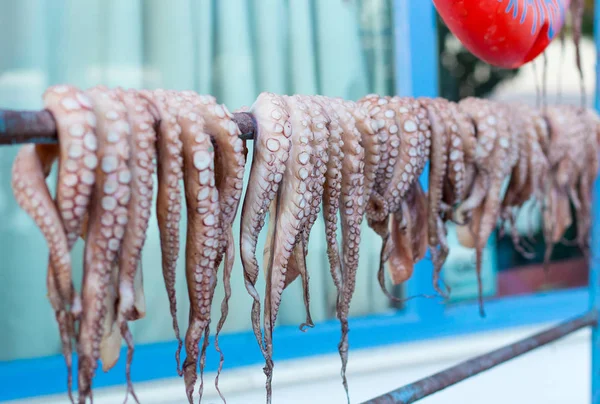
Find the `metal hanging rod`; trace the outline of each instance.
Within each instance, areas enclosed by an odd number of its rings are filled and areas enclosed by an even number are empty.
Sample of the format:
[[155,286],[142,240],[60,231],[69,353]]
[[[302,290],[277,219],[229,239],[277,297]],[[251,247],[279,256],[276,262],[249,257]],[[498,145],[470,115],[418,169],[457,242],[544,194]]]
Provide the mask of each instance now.
[[471,359],[388,393],[377,397],[363,403],[364,404],[409,404],[417,401],[508,361],[559,339],[580,329],[590,326],[596,326],[598,322],[598,311],[592,311],[582,316],[577,317],[525,339],[496,350]]
[[[57,138],[56,123],[52,114],[49,110],[32,111],[0,110],[0,145],[12,145],[29,143],[48,144],[52,144],[57,143]],[[242,134],[240,137],[245,140],[253,139],[256,125],[253,115],[244,111],[239,113],[233,113],[233,120],[238,126]]]

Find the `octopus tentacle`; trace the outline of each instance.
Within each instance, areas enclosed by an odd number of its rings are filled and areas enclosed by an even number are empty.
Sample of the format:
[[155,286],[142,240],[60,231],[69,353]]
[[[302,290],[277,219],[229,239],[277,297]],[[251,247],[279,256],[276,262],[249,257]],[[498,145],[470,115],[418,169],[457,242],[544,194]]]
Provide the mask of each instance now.
[[399,210],[393,214],[390,226],[390,234],[393,247],[390,252],[388,268],[393,284],[400,284],[408,280],[412,275],[415,263],[424,257],[428,246],[428,200],[427,196],[423,191],[419,182],[414,182],[407,192],[405,197],[401,202]]
[[448,166],[448,152],[451,128],[452,124],[455,124],[450,114],[441,101],[426,99],[421,99],[421,103],[427,110],[432,132],[431,153],[428,196],[429,200],[429,220],[428,224],[429,238],[429,244],[434,265],[434,278],[433,276],[434,287],[441,296],[447,295],[439,289],[438,283],[441,270],[448,253],[448,247],[440,242],[439,234],[444,231],[444,226],[438,229],[441,202],[443,197],[443,186]]
[[381,156],[375,175],[375,181],[372,188],[374,192],[375,196],[370,199],[367,208],[367,218],[370,225],[374,230],[379,231],[380,235],[385,236],[387,225],[387,218],[390,212],[389,202],[385,195],[392,180],[394,168],[398,159],[400,142],[399,129],[396,123],[396,112],[394,108],[399,100],[398,98],[382,97],[378,99],[372,98],[368,98],[371,106],[368,110],[368,113],[374,123],[372,128],[377,127],[377,133],[380,144],[380,152]]
[[288,263],[284,288],[288,286],[300,274],[303,285],[305,307],[307,315],[305,323],[301,324],[300,330],[314,326],[310,313],[309,275],[306,268],[305,258],[308,254],[309,235],[320,211],[320,206],[323,200],[324,186],[328,160],[327,148],[329,139],[329,133],[327,126],[330,120],[322,106],[306,96],[298,96],[299,100],[298,107],[302,111],[308,113],[311,119],[308,123],[310,130],[309,141],[312,151],[310,164],[312,168],[306,187],[311,196],[309,201],[304,209],[304,223],[302,231],[302,240],[298,243],[303,245],[302,250],[297,246]]
[[[194,114],[192,103],[182,103],[178,109],[177,121],[181,128],[181,136],[183,155],[185,196],[187,207],[186,277],[190,302],[190,321],[185,339],[186,358],[183,365],[184,378],[188,400],[192,404],[194,387],[197,377],[199,346],[200,339],[204,336],[203,353],[208,343],[208,328],[210,321],[210,309],[216,284],[216,269],[215,262],[221,244],[219,194],[216,188],[214,172],[214,148],[209,137],[205,132],[203,118]],[[202,379],[204,364],[201,358],[200,369],[200,400],[202,396],[203,384]],[[174,104],[170,96],[167,102]]]
[[344,105],[354,118],[356,122],[356,126],[361,136],[361,145],[364,149],[365,153],[365,166],[364,170],[365,180],[364,189],[365,195],[371,195],[373,189],[375,185],[377,171],[381,160],[380,153],[381,145],[378,130],[379,125],[377,121],[373,120],[365,108],[357,103],[349,101],[344,101]]
[[[516,250],[522,255],[527,258],[533,258],[533,253],[527,250],[521,244],[520,236],[516,228],[516,215],[515,211],[523,206],[532,196],[534,180],[533,177],[534,146],[537,142],[534,125],[530,120],[526,119],[526,115],[516,114],[512,113],[512,118],[513,136],[514,140],[512,144],[516,147],[518,156],[517,161],[511,173],[510,178],[501,206],[500,218],[504,221],[508,221],[510,228],[511,238]],[[512,105],[511,108],[521,108],[521,105]],[[501,227],[505,227],[504,222]],[[524,107],[522,110],[527,111]]]
[[327,129],[329,133],[328,152],[328,161],[326,167],[325,179],[323,195],[323,216],[325,224],[326,237],[327,241],[327,252],[332,278],[337,291],[337,298],[338,306],[340,301],[342,288],[342,282],[341,263],[337,238],[337,222],[339,207],[339,197],[341,192],[342,166],[342,162],[344,158],[344,154],[342,150],[343,142],[341,138],[342,129],[339,122],[339,117],[337,113],[331,106],[325,97],[319,96],[312,98],[321,105],[328,117]]
[[[249,183],[254,185],[247,189],[242,208],[240,240],[242,264],[244,272],[245,286],[254,300],[251,313],[253,331],[267,364],[264,370],[269,379],[272,367],[272,360],[263,343],[260,325],[260,298],[255,287],[259,269],[256,252],[258,234],[264,225],[265,218],[269,206],[275,198],[286,167],[285,165],[289,157],[291,126],[285,102],[281,97],[271,93],[261,93],[251,108],[257,124],[257,129],[255,134],[252,165],[250,171]],[[266,390],[270,401],[270,385]]]
[[444,198],[444,200],[452,209],[463,201],[467,188],[467,159],[466,155],[469,145],[465,142],[464,138],[469,136],[469,131],[461,127],[461,118],[458,111],[459,111],[457,104],[452,102],[445,102],[446,106],[451,114],[450,123],[450,134],[448,152],[448,170],[447,174],[448,180],[448,191]]
[[[267,266],[266,273],[267,277],[264,320],[265,338],[265,343],[268,356],[272,358],[272,335],[285,283],[285,278],[290,257],[293,253],[299,271],[304,270],[306,278],[304,237],[304,227],[307,223],[306,209],[311,206],[313,193],[307,187],[314,168],[314,157],[312,123],[312,119],[307,112],[308,108],[300,96],[291,96],[284,99],[288,109],[292,129],[291,146],[287,163],[276,197],[271,206],[271,214],[269,226],[272,230],[265,245],[264,261]],[[268,375],[267,386],[269,393],[272,374],[272,365]],[[311,320],[307,306],[307,322]],[[305,304],[308,305],[307,295],[305,290]]]
[[581,142],[579,121],[574,120],[569,110],[564,110],[554,106],[546,108],[544,117],[546,121],[549,133],[547,152],[548,163],[552,179],[546,186],[545,200],[546,206],[544,210],[544,236],[546,243],[544,262],[546,269],[555,244],[560,242],[565,232],[571,225],[572,219],[569,201],[569,189],[577,177],[577,166],[578,152],[582,150],[576,143]]
[[472,121],[477,134],[476,146],[467,147],[466,150],[473,150],[466,153],[465,159],[472,159],[476,172],[473,183],[466,198],[456,209],[452,219],[457,223],[466,224],[457,226],[457,236],[460,243],[466,247],[475,248],[477,243],[475,237],[478,224],[469,225],[466,223],[475,221],[475,217],[479,218],[485,198],[491,185],[494,165],[490,163],[490,158],[498,140],[498,133],[496,127],[498,123],[498,119],[489,101],[469,97],[460,101],[458,105],[460,109],[468,119]]
[[[371,119],[371,127],[378,139],[379,147],[379,163],[375,171],[374,182],[372,188],[371,195],[383,195],[386,173],[390,164],[390,142],[389,131],[381,131],[385,125],[385,111],[382,117],[382,110],[381,105],[386,105],[389,101],[390,97],[381,97],[375,94],[370,94],[357,101],[357,105],[366,111],[367,117]],[[380,114],[379,118],[374,116]]]
[[481,278],[482,252],[496,224],[501,208],[501,197],[502,187],[506,177],[510,174],[514,165],[514,159],[511,159],[512,139],[511,132],[506,117],[500,114],[496,127],[498,133],[498,147],[495,148],[493,159],[494,175],[490,182],[490,186],[489,191],[484,201],[482,213],[475,239],[476,243],[476,269],[478,276],[479,302],[481,316],[485,315],[483,308],[483,290]]
[[182,143],[179,137],[181,130],[176,117],[178,113],[176,105],[167,105],[167,92],[160,89],[153,92],[141,90],[140,95],[150,103],[151,111],[160,122],[157,135],[157,194],[156,211],[161,247],[163,276],[169,302],[173,328],[178,344],[176,355],[176,361],[177,371],[180,376],[183,374],[180,368],[180,352],[183,344],[180,334],[177,318],[177,307],[175,286],[177,262],[179,254],[179,225],[181,214],[181,191],[179,183],[183,176]]
[[[94,172],[98,162],[95,153],[97,145],[95,132],[96,124],[96,119],[91,110],[91,104],[89,98],[82,92],[71,86],[52,86],[43,95],[45,106],[53,115],[57,123],[60,153],[60,164],[59,168],[56,200],[70,251],[81,233],[83,221],[87,211],[95,178]],[[81,304],[76,302],[79,298],[75,292],[70,272],[57,275],[58,287],[68,304]]]
[[[113,262],[110,271],[110,280],[107,287],[103,302],[103,306],[106,313],[103,320],[103,326],[102,339],[100,343],[100,359],[103,371],[106,372],[113,368],[119,359],[121,347],[121,336],[119,324],[117,321],[119,296],[119,269],[118,262]],[[128,383],[128,394],[130,385]]]
[[233,244],[234,242],[232,230],[225,233],[228,238],[228,247],[225,252],[224,263],[223,280],[225,293],[221,308],[221,317],[216,329],[215,342],[215,348],[220,354],[220,360],[219,365],[215,379],[215,387],[219,395],[225,404],[226,400],[220,390],[218,385],[220,373],[224,362],[224,357],[218,345],[218,336],[223,326],[227,316],[228,310],[228,301],[231,296],[231,275],[235,258]]
[[[384,192],[383,198],[387,201],[389,212],[395,214],[399,211],[403,212],[402,202],[421,174],[425,166],[429,137],[428,128],[429,124],[425,117],[419,118],[420,110],[414,105],[412,100],[407,98],[393,98],[389,105],[394,108],[395,124],[390,127],[390,132],[397,133],[400,143],[397,148],[398,154],[397,162],[393,168],[392,177],[388,187]],[[389,225],[394,226],[387,217],[377,226],[373,228],[373,221],[369,223],[374,230],[380,232],[383,238],[378,274],[378,278],[381,288],[390,299],[401,301],[386,290],[384,281],[385,265],[394,240],[390,238]],[[396,216],[396,222],[402,221],[401,216]],[[394,284],[397,280],[391,279]]]
[[233,120],[233,116],[224,105],[217,104],[216,99],[210,96],[200,95],[190,91],[185,91],[182,95],[194,105],[195,109],[193,113],[199,112],[204,119],[206,132],[211,135],[213,144],[215,148],[215,175],[216,187],[219,193],[219,200],[221,216],[222,239],[215,263],[217,269],[225,253],[225,264],[223,272],[223,279],[225,294],[221,306],[221,317],[217,325],[215,337],[215,347],[221,356],[215,382],[216,389],[224,400],[218,386],[218,380],[224,361],[224,356],[218,344],[218,338],[228,314],[228,302],[231,295],[230,277],[233,267],[235,250],[232,226],[239,204],[242,192],[245,162],[243,141],[238,137],[242,134]]
[[578,193],[581,203],[581,213],[578,222],[578,233],[577,242],[581,249],[586,253],[589,249],[591,226],[590,216],[591,212],[592,196],[591,191],[593,188],[596,176],[600,166],[598,151],[599,146],[597,137],[600,132],[600,118],[596,112],[588,108],[585,112],[585,145],[586,155],[584,167],[578,185]]
[[131,178],[129,167],[130,149],[127,139],[130,133],[126,107],[117,98],[114,93],[103,87],[97,87],[86,92],[92,101],[94,112],[98,119],[97,126],[98,159],[99,163],[96,173],[96,179],[87,228],[87,236],[84,255],[84,274],[82,296],[83,307],[79,335],[79,402],[84,403],[87,397],[91,397],[91,383],[96,369],[103,329],[102,325],[106,312],[103,303],[110,280],[112,266],[123,241],[123,234],[114,230],[114,222],[124,226],[128,223],[128,206],[131,196],[129,183]]
[[48,150],[47,146],[26,145],[19,150],[14,161],[12,171],[12,187],[15,198],[20,207],[33,219],[40,229],[48,244],[50,257],[49,261],[47,278],[48,296],[58,323],[63,352],[68,372],[69,398],[73,401],[71,390],[71,338],[73,331],[69,318],[68,310],[57,286],[56,273],[71,271],[69,251],[67,240],[59,214],[53,201],[45,181],[55,156],[55,150]]
[[153,192],[153,181],[152,176],[155,170],[155,162],[156,150],[154,146],[156,139],[154,128],[155,121],[154,116],[150,113],[147,100],[140,97],[133,91],[126,92],[120,89],[116,92],[127,109],[131,134],[129,138],[129,145],[132,155],[129,165],[130,177],[120,179],[125,183],[129,180],[131,191],[131,200],[128,207],[128,215],[129,219],[127,227],[119,223],[114,225],[113,232],[123,238],[123,241],[119,256],[119,269],[118,292],[119,300],[117,320],[118,328],[128,347],[126,367],[126,378],[128,386],[128,392],[138,401],[133,389],[130,373],[131,364],[134,350],[132,337],[127,322],[145,317],[145,305],[142,287],[136,289],[135,280],[137,273],[141,271],[140,261],[151,211],[151,207]]
[[344,159],[342,163],[342,180],[340,202],[343,206],[341,210],[341,219],[343,239],[343,264],[342,269],[343,291],[339,308],[339,316],[342,323],[342,336],[339,346],[339,351],[342,358],[342,378],[347,397],[349,401],[347,382],[345,372],[347,363],[348,341],[348,316],[351,299],[355,288],[356,273],[359,261],[359,253],[358,249],[361,238],[361,225],[366,206],[366,197],[364,193],[364,149],[360,144],[360,134],[356,128],[354,117],[344,113],[343,106],[339,101],[332,100],[332,104],[339,116],[342,133]]
[[[68,250],[70,251],[81,233],[83,221],[88,208],[91,191],[95,178],[94,171],[97,165],[97,159],[95,155],[96,140],[95,133],[96,118],[91,111],[90,101],[84,94],[73,86],[51,86],[43,95],[45,108],[52,113],[57,123],[59,146],[41,146],[38,151],[47,155],[49,159],[43,168],[45,177],[49,174],[50,165],[54,158],[57,150],[60,155],[60,160],[56,198],[56,203],[67,240]],[[71,340],[74,336],[74,321],[81,313],[81,301],[73,286],[70,267],[56,272],[49,268],[49,272],[54,274],[52,279],[48,279],[50,289],[56,289],[61,296],[65,311],[57,310],[58,306],[54,306],[59,323],[67,322],[59,327],[68,333],[67,336],[61,330],[61,340],[63,344],[63,352],[67,365],[67,380],[69,397],[73,402],[72,393],[71,359],[72,345]]]
[[490,168],[486,161],[492,154],[498,138],[497,130],[494,129],[498,122],[498,118],[495,113],[491,102],[484,100],[469,97],[460,101],[458,105],[461,110],[477,122],[477,141],[473,158],[475,164],[482,170],[489,172]]
[[[475,164],[475,157],[477,142],[474,120],[461,110],[459,105],[455,103],[450,103],[452,113],[458,127],[458,132],[460,139],[461,148],[463,153],[464,167],[464,178],[461,193],[455,195],[453,208],[451,218],[454,222],[461,226],[465,226],[469,215],[469,212],[481,203],[483,194],[476,192],[472,192],[471,207],[466,201],[470,192],[474,187],[474,182],[478,181],[481,177],[476,175],[477,171]],[[462,207],[462,212],[459,212],[459,207]],[[477,186],[481,187],[482,183]],[[452,140],[454,146],[455,141]],[[460,163],[460,156],[458,161]]]
[[387,194],[386,197],[391,198],[390,210],[394,212],[401,201],[421,175],[430,156],[432,142],[431,123],[425,110],[418,102],[407,98],[403,98],[399,108],[396,121],[401,130],[400,135],[401,143],[400,145],[401,161],[403,165],[396,166],[392,180],[391,195]]

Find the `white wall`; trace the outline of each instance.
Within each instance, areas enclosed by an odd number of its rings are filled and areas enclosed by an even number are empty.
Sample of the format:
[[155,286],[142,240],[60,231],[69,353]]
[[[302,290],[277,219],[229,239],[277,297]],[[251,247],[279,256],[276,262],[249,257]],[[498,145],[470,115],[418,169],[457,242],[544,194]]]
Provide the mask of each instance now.
[[[583,330],[561,340],[470,379],[421,401],[424,404],[521,404],[586,404],[590,402],[590,353],[589,330]],[[351,349],[348,375],[353,403],[358,403],[451,366],[462,361],[520,339],[540,330],[541,327],[519,329],[488,333],[358,351]],[[339,375],[339,359],[336,354],[323,357],[275,363],[273,403],[345,404],[345,399]],[[264,378],[260,365],[224,372],[221,377],[221,387],[229,404],[265,403]],[[142,404],[172,404],[186,402],[182,378],[173,380],[136,384],[136,391]],[[124,397],[124,388],[96,389],[94,402],[98,404],[121,403]],[[213,388],[214,373],[205,376],[205,394],[202,402],[208,404],[221,403]],[[24,400],[19,403],[40,404],[67,404],[66,396]]]

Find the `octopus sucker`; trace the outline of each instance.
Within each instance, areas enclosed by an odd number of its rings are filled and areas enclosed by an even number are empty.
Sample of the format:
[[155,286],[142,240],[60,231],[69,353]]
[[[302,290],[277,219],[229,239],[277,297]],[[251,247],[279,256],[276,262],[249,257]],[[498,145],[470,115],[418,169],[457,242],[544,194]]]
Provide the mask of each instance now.
[[547,268],[554,246],[561,241],[565,232],[572,224],[571,208],[569,201],[569,191],[577,177],[576,159],[581,157],[576,153],[577,147],[573,146],[582,141],[579,130],[579,122],[575,121],[568,111],[553,106],[546,108],[545,118],[549,132],[547,155],[551,179],[545,186],[545,205],[543,210],[544,220],[544,237],[546,244],[546,249],[544,257],[544,264]]
[[123,234],[114,231],[114,222],[126,226],[128,222],[128,206],[131,194],[129,181],[122,181],[131,177],[129,168],[130,150],[128,142],[130,131],[126,108],[113,92],[103,87],[96,87],[87,92],[97,119],[97,155],[99,163],[96,172],[96,180],[91,199],[84,256],[84,270],[82,294],[82,309],[78,343],[79,365],[79,403],[85,403],[86,399],[92,396],[91,389],[92,380],[96,369],[103,329],[103,322],[107,311],[103,305],[110,279],[112,269],[123,239]]
[[589,248],[591,228],[591,221],[590,219],[592,207],[592,191],[597,173],[600,167],[600,163],[598,155],[598,136],[600,133],[600,118],[593,109],[586,108],[585,113],[585,128],[586,132],[585,142],[586,158],[583,171],[578,184],[578,194],[581,201],[581,211],[578,220],[578,232],[577,243],[584,252],[589,255]]
[[350,304],[355,287],[356,273],[359,261],[359,253],[358,249],[361,238],[361,226],[366,206],[366,195],[364,195],[364,149],[360,144],[360,134],[356,128],[355,120],[353,115],[345,113],[342,103],[333,99],[332,104],[340,119],[340,125],[342,129],[342,137],[344,158],[342,162],[342,179],[340,200],[341,206],[341,222],[343,243],[342,280],[342,291],[338,314],[342,323],[342,336],[339,345],[339,351],[342,358],[342,378],[347,397],[349,401],[347,380],[345,374],[348,351],[348,316]]
[[[265,217],[270,205],[277,206],[276,196],[285,171],[291,145],[290,138],[292,131],[286,104],[283,98],[272,93],[261,93],[251,108],[257,126],[255,134],[252,165],[250,170],[249,183],[253,185],[247,189],[242,207],[240,239],[241,256],[244,273],[245,285],[253,300],[252,312],[251,316],[253,330],[267,364],[265,368],[265,373],[269,379],[272,368],[272,360],[263,343],[260,325],[260,298],[255,286],[257,280],[259,268],[256,253],[258,235],[264,225]],[[268,401],[270,399],[270,384],[267,388]],[[270,279],[269,273],[266,280]]]
[[215,337],[215,347],[220,355],[220,361],[215,382],[216,390],[220,393],[218,385],[218,379],[224,360],[224,356],[218,344],[218,338],[228,314],[228,304],[231,293],[230,280],[234,262],[235,248],[233,240],[232,224],[237,212],[242,193],[245,164],[245,158],[243,141],[239,138],[241,134],[240,130],[233,120],[233,116],[225,105],[218,104],[213,96],[200,95],[190,91],[185,91],[181,95],[194,105],[194,110],[188,114],[188,119],[195,121],[199,119],[198,113],[204,121],[205,132],[212,137],[212,142],[215,147],[215,181],[218,192],[221,216],[220,225],[222,230],[220,246],[215,263],[215,268],[219,267],[225,254],[225,263],[223,271],[223,281],[225,293],[221,306],[221,317],[217,325]]
[[510,122],[511,110],[504,104],[472,98],[463,99],[458,105],[460,109],[476,123],[477,142],[473,159],[476,170],[476,176],[469,195],[456,209],[454,213],[454,220],[463,224],[456,227],[459,242],[467,247],[476,248],[476,269],[478,281],[480,313],[484,317],[481,274],[482,258],[482,251],[495,227],[501,212],[502,185],[513,169],[518,160],[518,145]]
[[[389,186],[392,180],[395,165],[400,153],[400,145],[399,128],[396,122],[396,113],[395,106],[390,103],[391,97],[375,97],[369,96],[360,101],[358,105],[362,106],[371,122],[371,129],[378,140],[371,140],[371,148],[374,143],[379,143],[377,165],[373,167],[367,156],[367,149],[365,149],[365,169],[370,168],[365,173],[365,183],[368,178],[369,188],[365,188],[366,202],[366,213],[368,225],[382,238],[382,251],[389,248],[388,226],[390,210],[387,194]],[[391,298],[394,297],[382,286],[384,292]],[[383,272],[383,263],[380,263],[379,275]],[[361,147],[363,143],[362,132],[359,131],[361,135]],[[362,126],[365,131],[364,125],[357,124],[357,128]],[[351,115],[355,117],[356,113]]]
[[49,173],[56,154],[56,150],[49,150],[48,146],[25,145],[19,150],[14,161],[12,171],[12,187],[15,198],[20,207],[31,217],[40,229],[46,240],[49,248],[49,261],[47,279],[48,297],[55,314],[59,329],[63,354],[67,368],[67,378],[69,397],[73,402],[71,383],[72,384],[71,368],[72,364],[71,354],[72,346],[71,340],[74,331],[70,319],[69,308],[60,293],[57,284],[57,273],[71,272],[71,263],[67,238],[57,209],[46,184],[45,179]]
[[[574,242],[587,257],[588,254],[591,205],[591,197],[590,190],[593,186],[593,181],[598,169],[598,146],[597,140],[598,116],[590,110],[572,107],[566,107],[560,108],[548,109],[546,117],[550,128],[550,151],[549,156],[550,164],[554,173],[554,198],[550,198],[550,207],[554,206],[555,213],[551,243],[564,242],[564,234],[572,222],[570,201],[573,205],[575,212],[575,220],[577,224],[577,236]],[[554,148],[567,147],[566,152],[555,152]],[[546,256],[549,260],[550,252]]]
[[[81,233],[82,223],[87,212],[91,190],[95,177],[94,171],[97,164],[95,153],[96,140],[95,129],[96,124],[89,100],[82,92],[71,86],[52,86],[46,90],[43,96],[45,108],[52,113],[57,124],[58,137],[60,141],[59,146],[39,146],[34,149],[41,164],[41,178],[46,178],[55,159],[60,158],[55,205],[60,218],[61,228],[65,233],[67,245],[67,256]],[[52,305],[55,311],[60,330],[62,347],[67,367],[67,381],[69,397],[73,402],[71,367],[72,340],[75,336],[75,327],[74,322],[81,313],[81,301],[73,286],[70,260],[56,268],[51,257],[49,264],[47,281],[52,303],[52,295],[58,294],[61,303],[55,301]],[[28,210],[30,216],[32,211]]]
[[161,247],[163,276],[169,302],[173,328],[178,344],[176,355],[176,361],[177,371],[179,375],[183,374],[180,368],[180,352],[182,348],[182,343],[177,318],[177,309],[175,283],[176,279],[176,269],[179,252],[179,225],[181,214],[181,190],[179,182],[183,179],[182,143],[180,138],[181,128],[177,121],[178,110],[176,105],[169,105],[167,101],[168,93],[160,89],[152,92],[148,91],[141,91],[140,95],[148,101],[150,106],[150,111],[160,123],[158,128],[156,148],[157,182],[157,190],[156,213]]
[[331,276],[337,291],[337,297],[338,307],[340,302],[342,287],[342,281],[341,262],[337,237],[337,223],[341,190],[342,168],[342,162],[344,158],[344,154],[342,150],[343,142],[341,137],[342,129],[339,122],[339,116],[329,103],[327,98],[320,96],[312,97],[314,101],[321,105],[328,117],[327,129],[329,133],[328,148],[328,159],[326,167],[323,195],[323,216],[325,224],[326,237],[327,241],[327,252]]
[[[155,119],[149,110],[148,101],[133,91],[125,91],[118,88],[115,93],[127,110],[130,133],[128,137],[128,143],[132,158],[129,161],[129,174],[124,174],[117,179],[121,183],[130,186],[131,194],[127,215],[128,219],[126,226],[117,219],[112,225],[112,231],[117,236],[122,237],[123,241],[118,256],[118,303],[116,319],[117,328],[127,345],[126,377],[129,393],[138,401],[134,392],[130,374],[134,348],[133,339],[127,323],[144,317],[145,313],[145,305],[141,277],[141,270],[140,261],[151,211],[151,207],[153,192],[153,176],[155,169],[155,162],[156,150],[153,146],[156,142]],[[109,192],[115,188],[114,184],[109,182],[107,186]],[[136,277],[138,285],[136,289]]]
[[457,104],[450,102],[444,102],[450,114],[449,123],[446,128],[449,130],[448,149],[447,185],[444,190],[443,202],[450,208],[450,211],[464,200],[466,193],[469,179],[467,177],[467,166],[470,162],[467,156],[470,140],[470,135],[473,128],[463,127],[465,121],[462,121]]
[[494,168],[488,192],[484,202],[475,240],[476,244],[476,270],[478,277],[478,281],[480,314],[484,316],[481,273],[482,261],[482,252],[485,247],[492,232],[496,226],[501,209],[501,196],[503,184],[505,180],[510,174],[516,162],[513,134],[508,122],[508,115],[502,108],[498,108],[498,117],[495,127],[498,132],[498,145],[495,149],[491,161]]
[[442,100],[434,99],[420,99],[422,105],[427,111],[431,127],[430,171],[428,197],[429,217],[428,221],[429,243],[434,269],[433,281],[435,290],[442,296],[447,296],[438,286],[440,272],[448,254],[448,246],[440,241],[445,239],[445,228],[439,219],[443,194],[444,181],[447,175],[449,157],[448,152],[452,130],[452,125],[456,125],[450,112]]
[[[357,105],[365,111],[369,119],[370,117],[372,129],[378,139],[379,147],[379,160],[377,168],[375,170],[374,181],[370,196],[377,195],[383,195],[387,167],[389,166],[390,152],[389,131],[382,131],[386,122],[385,112],[381,116],[382,106],[386,106],[389,102],[390,97],[381,97],[375,94],[370,94],[357,101]],[[378,119],[375,115],[380,114]],[[389,121],[394,117],[390,117]],[[393,124],[390,121],[390,126]],[[381,217],[385,216],[382,213]]]
[[[375,185],[377,171],[381,160],[380,153],[381,146],[378,131],[378,122],[372,119],[367,109],[357,103],[349,101],[344,101],[344,105],[354,118],[356,123],[356,126],[361,136],[360,144],[364,148],[365,154],[365,166],[364,170],[365,180],[364,189],[365,195],[371,195],[373,189]],[[395,97],[393,100],[398,101]]]
[[[93,185],[95,181],[95,170],[98,163],[96,153],[97,144],[95,131],[96,127],[96,119],[92,112],[89,98],[82,92],[71,86],[52,86],[43,95],[45,108],[52,113],[57,123],[57,129],[59,140],[59,167],[56,197],[56,202],[67,239],[69,252],[81,234],[82,224],[88,208]],[[72,282],[71,270],[57,275],[58,285],[61,294],[69,305],[81,306]],[[51,148],[56,146],[45,146]]]
[[[272,358],[272,335],[282,297],[290,256],[294,256],[298,270],[303,278],[303,286],[307,289],[308,277],[306,271],[304,242],[305,238],[304,228],[307,224],[313,195],[310,189],[311,178],[315,164],[313,143],[312,119],[308,111],[308,107],[299,96],[284,97],[289,117],[291,129],[289,156],[276,196],[272,203],[269,224],[269,232],[265,246],[264,260],[266,280],[264,326],[266,351],[269,358]],[[272,362],[267,362],[267,388],[269,400],[272,374]],[[304,290],[308,325],[312,325],[308,303],[308,290]]]
[[476,124],[477,142],[475,146],[475,151],[473,157],[474,162],[478,168],[488,171],[490,167],[486,164],[486,160],[490,158],[492,154],[498,138],[498,133],[495,128],[498,122],[498,117],[495,111],[494,105],[491,101],[469,97],[460,101],[458,104],[459,108]]
[[[323,200],[324,186],[329,158],[327,153],[329,137],[329,130],[327,129],[330,119],[323,107],[308,96],[297,96],[299,101],[298,107],[310,116],[310,121],[305,120],[301,121],[303,127],[308,127],[310,132],[308,140],[311,148],[310,161],[311,170],[309,178],[305,182],[307,191],[310,195],[310,202],[305,205],[302,231],[302,235],[288,263],[284,285],[284,289],[300,275],[302,279],[304,300],[307,317],[305,323],[301,324],[300,329],[314,326],[310,313],[309,275],[307,269],[305,258],[308,254],[308,247],[310,232],[320,212],[320,207]],[[306,141],[305,137],[301,139],[302,143]]]
[[383,198],[386,202],[387,208],[387,213],[383,221],[377,222],[375,217],[369,217],[369,209],[366,216],[369,220],[369,226],[382,236],[382,246],[378,274],[378,279],[382,290],[391,300],[401,301],[388,292],[385,286],[385,265],[393,246],[393,241],[390,237],[389,228],[395,224],[389,222],[389,213],[395,215],[396,219],[401,218],[403,201],[409,191],[418,180],[425,166],[429,147],[431,142],[428,127],[428,121],[421,113],[411,99],[394,97],[388,105],[394,110],[395,124],[390,127],[390,132],[396,133],[400,143],[390,152],[392,153],[395,149],[398,153],[397,161],[394,166],[388,166],[393,170],[391,179],[388,186],[384,191]]
[[473,98],[469,97],[460,101],[458,106],[468,119],[472,120],[477,138],[471,157],[468,153],[465,157],[472,159],[475,170],[475,177],[469,189],[467,196],[464,201],[457,206],[453,215],[453,220],[460,224],[457,228],[457,234],[459,242],[466,247],[474,249],[477,243],[475,239],[476,228],[467,223],[474,221],[474,217],[482,214],[481,209],[491,184],[493,174],[494,163],[490,163],[492,153],[498,140],[498,131],[496,127],[498,123],[498,117],[494,110],[490,101]]
[[[359,102],[359,105],[363,105],[371,119],[372,130],[377,134],[380,146],[379,151],[380,156],[370,191],[370,194],[366,194],[368,199],[370,196],[373,200],[367,200],[367,218],[373,228],[377,227],[374,223],[381,222],[385,222],[385,218],[389,216],[390,210],[388,204],[388,200],[385,196],[391,182],[395,165],[400,153],[400,129],[396,123],[396,119],[398,98],[382,97],[377,99],[373,98],[367,98]],[[385,228],[385,223],[380,227]],[[383,198],[377,198],[378,194]],[[369,172],[369,177],[373,174]]]
[[[219,195],[215,182],[214,149],[210,137],[205,131],[203,118],[190,119],[190,115],[193,111],[193,104],[182,102],[178,106],[177,121],[181,128],[181,136],[183,155],[183,165],[185,196],[187,207],[186,266],[186,275],[190,305],[190,320],[185,339],[186,358],[183,365],[183,373],[188,401],[193,404],[193,396],[197,373],[200,340],[204,337],[200,363],[200,400],[202,396],[203,384],[204,353],[208,344],[208,327],[210,323],[210,310],[216,284],[216,260],[220,247],[221,236]],[[169,96],[168,100],[169,104],[179,104]]]
[[[515,226],[517,211],[529,200],[533,198],[543,201],[543,182],[547,180],[548,163],[539,143],[538,134],[535,123],[535,117],[532,109],[525,105],[517,104],[510,107],[514,108],[513,115],[513,127],[515,140],[512,144],[518,148],[518,161],[515,165],[502,203],[501,220],[509,220],[512,241],[516,249],[526,258],[532,258],[533,254],[524,244]],[[518,108],[520,113],[516,113]]]

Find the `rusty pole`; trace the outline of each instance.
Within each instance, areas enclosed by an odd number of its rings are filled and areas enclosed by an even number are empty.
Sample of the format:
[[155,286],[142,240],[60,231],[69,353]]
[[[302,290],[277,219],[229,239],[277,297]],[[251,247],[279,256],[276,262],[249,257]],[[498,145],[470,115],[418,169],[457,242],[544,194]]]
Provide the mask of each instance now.
[[[0,145],[10,145],[30,143],[47,144],[57,143],[56,123],[52,115],[49,110],[33,111],[0,110]],[[242,133],[241,138],[247,140],[253,138],[256,124],[252,114],[245,112],[233,114],[233,119],[240,129]]]
[[570,320],[525,339],[488,353],[466,361],[435,374],[365,402],[362,404],[410,404],[469,378],[554,341],[585,327],[594,326],[598,323],[598,313],[594,310],[584,315]]

